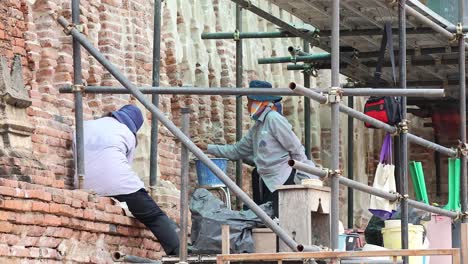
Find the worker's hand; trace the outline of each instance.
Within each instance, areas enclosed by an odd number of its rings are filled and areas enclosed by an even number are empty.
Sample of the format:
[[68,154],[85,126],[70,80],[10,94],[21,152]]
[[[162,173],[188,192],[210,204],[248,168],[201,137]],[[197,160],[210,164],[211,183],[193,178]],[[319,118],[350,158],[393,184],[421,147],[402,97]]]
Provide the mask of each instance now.
[[207,145],[209,145],[205,142],[201,140],[195,140],[194,142],[196,146],[202,150],[204,152],[208,151],[207,150]]

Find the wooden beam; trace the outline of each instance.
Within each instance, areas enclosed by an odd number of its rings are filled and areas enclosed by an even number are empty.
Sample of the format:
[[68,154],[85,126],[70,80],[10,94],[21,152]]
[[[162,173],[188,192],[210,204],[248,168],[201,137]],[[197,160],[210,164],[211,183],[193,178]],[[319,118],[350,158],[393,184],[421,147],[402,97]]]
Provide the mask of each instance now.
[[[222,253],[223,255],[231,253],[230,252],[230,229],[229,225],[222,225]],[[223,261],[222,263],[227,264],[231,263],[228,261]]]
[[[354,251],[334,252],[330,251],[318,252],[302,252],[280,253],[269,253],[247,254],[217,255],[217,259],[220,261],[268,261],[289,260],[312,259],[336,259],[354,257],[375,257],[408,256],[420,256],[443,255],[451,255],[453,259],[453,264],[460,264],[459,259],[460,249],[456,248],[452,249],[420,249],[398,250],[370,251]],[[457,255],[458,257],[458,263],[457,260]]]
[[461,244],[460,248],[461,252],[461,257],[462,263],[468,263],[468,223],[461,223]]

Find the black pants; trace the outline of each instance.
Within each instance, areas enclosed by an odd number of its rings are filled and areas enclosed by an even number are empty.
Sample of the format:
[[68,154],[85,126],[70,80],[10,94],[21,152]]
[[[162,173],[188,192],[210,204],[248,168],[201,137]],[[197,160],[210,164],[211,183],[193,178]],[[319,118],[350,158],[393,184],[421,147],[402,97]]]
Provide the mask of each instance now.
[[126,202],[130,211],[135,217],[137,219],[150,229],[159,241],[164,250],[167,255],[178,255],[179,251],[179,239],[176,230],[176,225],[159,207],[145,189],[141,189],[134,193],[123,195],[113,196],[121,202]]
[[[271,192],[265,184],[258,173],[256,167],[252,172],[252,179],[253,199],[255,203],[259,205],[271,201],[273,204],[274,216],[279,217],[279,202],[278,191]],[[296,172],[294,168],[287,180],[283,185],[294,185],[294,179]]]

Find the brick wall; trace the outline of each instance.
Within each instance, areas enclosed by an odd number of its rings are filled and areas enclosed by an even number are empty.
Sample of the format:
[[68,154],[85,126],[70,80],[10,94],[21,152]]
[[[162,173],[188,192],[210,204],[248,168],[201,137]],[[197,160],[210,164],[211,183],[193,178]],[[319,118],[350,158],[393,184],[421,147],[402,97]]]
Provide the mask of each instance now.
[[62,263],[66,262],[87,263],[112,263],[110,253],[116,251],[120,251],[139,256],[155,259],[161,257],[161,247],[150,231],[133,218],[124,215],[120,206],[115,205],[110,198],[99,197],[80,190],[67,190],[4,179],[0,179],[0,263],[38,263],[39,259],[47,263]]

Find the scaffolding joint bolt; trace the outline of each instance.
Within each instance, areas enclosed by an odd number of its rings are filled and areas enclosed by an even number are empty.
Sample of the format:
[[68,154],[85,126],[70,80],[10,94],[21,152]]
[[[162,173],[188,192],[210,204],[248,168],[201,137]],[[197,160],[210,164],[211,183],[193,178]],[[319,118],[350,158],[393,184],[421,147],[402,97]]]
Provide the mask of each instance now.
[[407,119],[403,120],[399,123],[398,124],[398,130],[397,128],[398,134],[407,133],[408,133],[409,129],[409,122],[410,124],[409,120],[405,120]]
[[333,176],[334,176],[338,177],[342,175],[342,170],[338,169],[336,170],[329,170],[329,173]]
[[66,35],[70,35],[72,30],[72,29],[76,29],[79,33],[84,33],[85,29],[84,25],[82,24],[78,24],[70,23],[63,31]]
[[468,155],[468,143],[464,142],[461,142],[459,139],[459,143],[457,149],[457,156],[460,157],[464,157]]
[[233,40],[235,41],[239,41],[240,39],[240,31],[237,29],[236,29],[233,34]]
[[245,0],[243,4],[241,4],[241,7],[245,9],[250,9],[252,6],[252,4],[250,0]]
[[71,85],[71,91],[74,93],[84,93],[85,89],[85,85],[83,84],[75,84]]
[[340,102],[343,95],[343,89],[340,88],[342,87],[331,87],[328,94],[327,101],[326,103],[338,103]]
[[303,73],[309,75],[313,77],[317,77],[318,76],[318,72],[316,68],[315,69],[314,65],[307,63],[306,64],[305,62],[304,67]]

